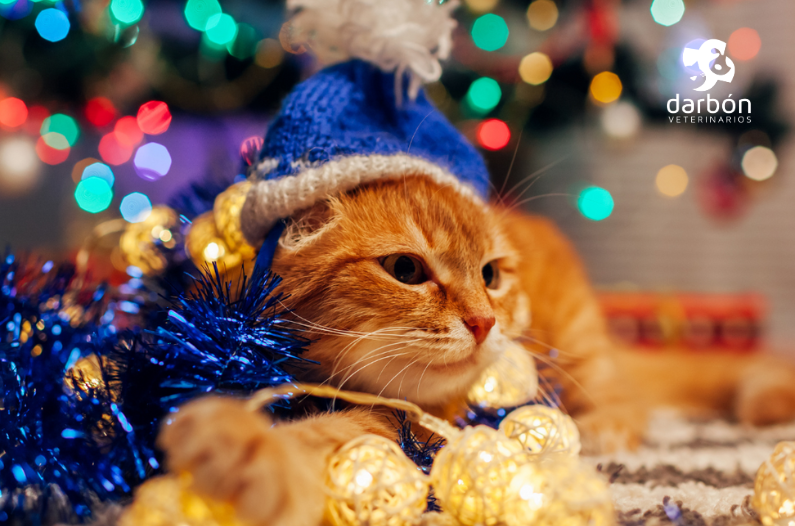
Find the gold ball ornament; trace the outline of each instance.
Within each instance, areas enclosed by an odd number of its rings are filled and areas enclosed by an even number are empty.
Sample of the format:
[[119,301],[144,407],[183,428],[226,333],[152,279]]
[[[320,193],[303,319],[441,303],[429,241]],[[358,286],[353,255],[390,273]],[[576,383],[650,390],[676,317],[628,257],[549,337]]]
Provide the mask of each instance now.
[[607,483],[592,467],[581,463],[577,458],[554,457],[521,466],[515,477],[511,480],[506,501],[505,526],[525,526],[529,524],[536,526],[610,526],[616,521],[612,500]]
[[179,218],[175,211],[165,206],[155,206],[150,214],[144,221],[128,224],[120,239],[120,249],[127,263],[140,269],[145,275],[150,276],[156,275],[165,269],[168,263],[160,246],[170,249],[176,245],[175,237],[179,234]]
[[217,230],[213,212],[211,211],[196,217],[193,221],[187,234],[186,247],[189,254],[195,265],[200,268],[207,264],[218,262],[220,269],[237,269],[244,261],[241,254],[233,251],[227,244]]
[[245,239],[240,226],[240,216],[242,208],[252,184],[248,180],[233,185],[217,196],[214,202],[213,213],[217,232],[231,252],[238,253],[245,260],[253,259],[256,254],[255,250]]
[[326,484],[328,491],[327,514],[334,526],[409,526],[419,524],[427,505],[430,480],[401,450],[394,441],[375,435],[364,435],[346,444],[330,458],[326,475]]
[[762,464],[756,475],[752,505],[759,515],[762,523],[766,526],[795,526],[795,442],[781,442],[775,448],[771,457]]
[[531,453],[541,455],[552,453],[560,453],[572,456],[577,456],[581,448],[580,435],[575,423],[570,417],[557,409],[541,405],[532,405],[519,408],[508,414],[500,424],[499,428],[507,437],[517,440]]
[[468,399],[470,403],[482,408],[498,408],[513,407],[525,404],[536,397],[538,386],[537,372],[534,361],[527,350],[518,344],[512,342],[495,363],[488,367],[470,389],[468,393]]
[[133,503],[126,508],[118,523],[122,526],[245,526],[237,518],[232,504],[219,502],[198,495],[191,490],[192,477],[188,474],[168,475],[153,478],[146,482],[136,490]]
[[468,427],[448,440],[447,445],[437,454],[431,472],[435,495],[445,511],[453,516],[464,526],[489,526],[501,524],[505,513],[505,504],[510,481],[516,476],[520,467],[528,463],[530,457],[519,442],[508,438],[498,431],[484,426]]

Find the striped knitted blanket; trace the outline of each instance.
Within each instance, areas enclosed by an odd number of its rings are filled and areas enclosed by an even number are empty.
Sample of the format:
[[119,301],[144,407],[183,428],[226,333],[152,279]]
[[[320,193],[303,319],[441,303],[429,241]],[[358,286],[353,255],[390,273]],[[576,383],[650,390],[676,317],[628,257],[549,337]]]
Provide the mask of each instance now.
[[729,526],[760,523],[750,503],[753,492],[753,482],[757,469],[771,454],[777,442],[795,439],[795,423],[767,428],[750,428],[720,420],[697,421],[684,419],[669,411],[658,411],[650,422],[646,443],[639,450],[585,458],[610,478],[612,492],[618,516],[618,524],[625,526],[642,526],[656,524],[673,523],[679,526]]

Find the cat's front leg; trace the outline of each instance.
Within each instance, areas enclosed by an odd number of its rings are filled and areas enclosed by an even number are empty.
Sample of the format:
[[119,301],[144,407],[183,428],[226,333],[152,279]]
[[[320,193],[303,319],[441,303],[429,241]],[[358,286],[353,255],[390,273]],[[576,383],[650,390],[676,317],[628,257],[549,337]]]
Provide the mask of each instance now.
[[197,492],[215,499],[232,503],[241,518],[253,526],[315,526],[321,522],[325,497],[323,489],[324,472],[329,455],[350,440],[363,434],[373,433],[389,436],[395,432],[374,414],[361,410],[328,413],[287,424],[274,426],[265,415],[248,411],[243,401],[229,398],[207,397],[183,406],[160,433],[158,444],[166,454],[168,469],[173,472],[191,472]]

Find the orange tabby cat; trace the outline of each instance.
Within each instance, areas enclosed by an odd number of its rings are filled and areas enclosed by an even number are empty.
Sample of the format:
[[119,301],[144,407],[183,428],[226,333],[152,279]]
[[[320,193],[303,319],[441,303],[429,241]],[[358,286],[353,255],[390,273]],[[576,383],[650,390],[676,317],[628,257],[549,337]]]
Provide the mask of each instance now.
[[[740,418],[757,424],[795,417],[795,375],[790,368],[754,358],[695,356],[647,356],[623,352],[609,339],[599,307],[579,261],[568,241],[548,221],[496,207],[487,207],[420,176],[367,185],[318,205],[298,216],[285,234],[272,267],[281,277],[296,319],[314,340],[306,356],[321,363],[301,378],[398,398],[406,398],[439,415],[450,416],[464,409],[464,394],[483,369],[491,363],[509,340],[520,340],[543,360],[549,349],[557,349],[564,408],[574,416],[591,451],[638,444],[644,426],[647,406],[667,402],[702,410],[728,410],[733,404]],[[324,414],[274,427],[262,415],[245,412],[240,401],[210,397],[187,405],[159,437],[171,470],[192,470],[199,491],[234,503],[242,517],[255,525],[314,526],[320,523],[324,499],[322,474],[328,454],[362,433],[396,434],[382,412],[360,409]]]

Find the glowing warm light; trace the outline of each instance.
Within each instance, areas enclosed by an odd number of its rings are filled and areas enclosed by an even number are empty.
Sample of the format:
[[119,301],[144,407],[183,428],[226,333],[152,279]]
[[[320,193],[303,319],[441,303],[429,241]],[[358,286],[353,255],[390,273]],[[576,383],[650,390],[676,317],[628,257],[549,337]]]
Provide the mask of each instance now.
[[550,0],[534,0],[527,9],[527,17],[530,27],[539,31],[545,31],[553,27],[556,23],[559,15],[557,7],[554,1]]
[[102,160],[111,165],[119,165],[128,161],[132,155],[133,148],[122,143],[118,139],[115,133],[109,133],[102,137],[99,144],[98,150]]
[[114,19],[123,24],[130,25],[137,23],[142,18],[144,11],[144,6],[141,0],[111,0],[109,8],[110,8],[110,12]]
[[573,420],[558,409],[538,404],[521,407],[509,413],[501,423],[499,429],[508,437],[519,441],[530,452],[537,455],[552,453],[561,453],[574,457],[579,454],[581,447],[579,432]]
[[157,143],[149,143],[140,147],[137,151],[134,158],[134,165],[136,173],[143,179],[153,181],[165,176],[171,168],[172,160],[170,155],[166,147]]
[[545,54],[541,52],[533,52],[522,59],[519,66],[519,74],[523,81],[532,85],[539,85],[547,81],[551,75],[553,70],[553,66],[549,57]]
[[208,20],[213,16],[222,12],[221,7],[217,0],[188,0],[184,12],[187,21],[190,27],[199,31],[204,31],[207,26]]
[[631,103],[622,101],[608,106],[604,109],[601,118],[602,127],[609,136],[622,139],[631,137],[635,135],[641,126],[641,117],[636,107]]
[[135,117],[127,116],[119,119],[114,126],[114,133],[121,144],[131,147],[138,145],[143,139],[143,133],[141,130]]
[[[45,164],[56,165],[62,163],[69,157],[70,149],[64,138],[62,143],[56,139],[58,136],[63,137],[59,134],[55,133],[51,133],[41,137],[37,140],[35,149],[38,156]],[[49,145],[47,141],[52,142],[61,146],[66,146],[63,148],[55,148]]]
[[676,197],[684,193],[689,183],[689,179],[685,170],[680,166],[672,164],[664,167],[659,170],[656,176],[655,183],[657,190],[663,195],[669,197]]
[[749,178],[756,181],[762,181],[768,179],[774,175],[778,167],[778,161],[774,152],[769,148],[762,146],[755,146],[744,153],[741,164],[744,174]]
[[16,128],[24,124],[28,117],[28,108],[22,100],[13,97],[9,97],[0,101],[0,125],[6,128]]
[[172,119],[170,111],[166,103],[159,101],[151,101],[142,105],[139,109],[137,116],[138,127],[145,133],[151,135],[158,135],[163,133],[168,130]]
[[30,139],[23,137],[12,137],[0,143],[0,195],[7,196],[21,195],[35,187],[39,180],[39,163],[34,145]]
[[220,244],[215,242],[210,242],[205,248],[203,252],[205,260],[211,262],[217,260],[225,254],[225,250],[223,248]]
[[601,187],[593,186],[589,186],[582,190],[577,201],[578,208],[582,215],[591,220],[596,221],[600,221],[610,216],[614,208],[614,202],[610,192]]
[[37,16],[35,22],[35,26],[40,36],[44,39],[51,42],[57,42],[63,40],[67,35],[70,29],[70,23],[66,13],[58,9],[52,8],[48,8],[41,11]]
[[113,172],[109,166],[105,164],[97,162],[89,165],[84,169],[80,179],[83,180],[92,177],[98,177],[104,180],[111,187],[114,185],[115,179]]
[[465,0],[466,6],[474,13],[478,14],[485,13],[491,11],[496,7],[500,0]]
[[80,135],[80,131],[76,121],[70,116],[63,114],[54,114],[43,120],[40,132],[42,136],[52,132],[62,135],[67,141],[69,146],[74,146]]
[[85,114],[88,121],[96,127],[103,127],[111,123],[115,117],[117,112],[112,102],[108,99],[104,97],[96,97],[89,100],[86,105]]
[[751,28],[744,27],[736,30],[731,34],[727,44],[728,46],[728,51],[732,58],[742,61],[750,60],[756,57],[761,48],[761,39],[757,31]]
[[771,456],[762,464],[757,472],[754,483],[753,507],[760,517],[762,524],[766,526],[782,525],[791,525],[795,520],[795,442],[780,442],[776,446]]
[[595,100],[601,103],[607,104],[615,101],[620,97],[623,87],[620,79],[616,74],[608,71],[604,71],[596,75],[592,80],[590,87],[590,93]]
[[480,17],[474,22],[471,33],[474,42],[477,47],[486,51],[495,51],[503,47],[507,41],[509,34],[509,29],[504,19],[498,15],[490,13]]
[[[125,220],[131,223],[138,223],[147,220],[152,212],[152,205],[150,200],[145,194],[138,192],[134,192],[124,197],[121,202],[120,207],[120,213]],[[162,230],[158,236],[162,241],[166,242],[171,239],[171,234],[169,230]]]
[[538,377],[534,361],[526,349],[517,344],[511,344],[494,363],[484,370],[480,377],[471,386],[467,394],[468,402],[476,407],[497,409],[508,407],[515,407],[527,403],[536,397],[538,386]]
[[71,174],[72,179],[76,185],[78,183],[82,180],[82,176],[86,168],[90,165],[100,162],[98,159],[93,158],[89,157],[90,158],[85,158],[79,161],[73,166]]
[[262,68],[272,68],[281,64],[284,56],[284,51],[281,45],[277,40],[269,38],[259,41],[255,58],[255,63]]
[[685,5],[683,0],[654,0],[651,5],[650,12],[655,22],[666,27],[673,25],[680,21],[684,14],[685,10]]
[[83,210],[90,213],[97,213],[107,209],[111,202],[113,197],[113,193],[111,188],[106,181],[98,177],[91,177],[81,181],[77,186],[74,195],[78,205]]
[[487,113],[493,109],[499,102],[502,96],[502,92],[500,86],[495,80],[488,77],[483,77],[473,81],[467,92],[466,99],[470,107],[478,113],[483,114]]
[[214,15],[209,18],[205,29],[205,33],[208,39],[213,43],[220,46],[226,45],[233,41],[237,35],[238,31],[237,24],[232,16],[224,13]]
[[510,129],[506,123],[498,119],[489,119],[479,124],[476,134],[479,144],[484,148],[490,150],[498,150],[504,147],[510,142],[511,136]]

